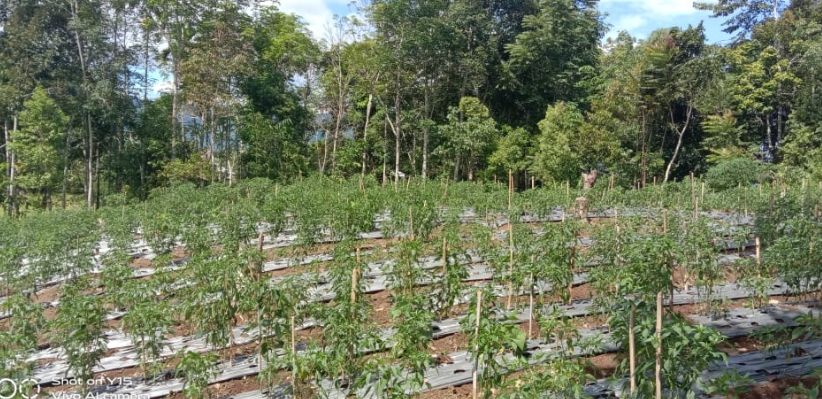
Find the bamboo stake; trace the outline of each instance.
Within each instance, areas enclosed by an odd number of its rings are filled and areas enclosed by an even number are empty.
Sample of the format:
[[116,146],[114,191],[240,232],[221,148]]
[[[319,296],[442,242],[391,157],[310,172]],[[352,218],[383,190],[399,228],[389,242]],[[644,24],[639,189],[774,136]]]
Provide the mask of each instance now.
[[296,352],[295,321],[295,317],[293,314],[290,318],[291,340],[291,355],[292,377],[292,385],[296,387],[296,376],[297,372],[296,361]]
[[531,273],[529,279],[530,283],[529,298],[529,311],[528,334],[528,339],[532,339],[533,321],[534,297],[534,280],[533,273]]
[[705,181],[701,182],[701,189],[700,200],[700,204],[704,204],[705,190]]
[[508,210],[510,211],[512,208],[512,200],[514,184],[513,181],[513,174],[511,170],[509,170],[508,173]]
[[655,399],[662,399],[662,384],[661,380],[662,354],[662,308],[663,296],[661,291],[657,293],[656,302],[656,337],[655,370]]
[[508,172],[508,201],[509,221],[508,225],[509,245],[509,271],[508,294],[506,305],[506,309],[510,310],[512,305],[513,289],[513,283],[514,253],[513,220],[514,217],[512,213],[512,200],[514,185],[513,178],[513,174],[510,169]]
[[411,240],[415,240],[414,224],[412,208],[410,207],[408,208],[409,220],[409,236]]
[[477,292],[476,315],[475,338],[476,342],[475,347],[475,353],[476,355],[472,379],[472,399],[478,399],[479,383],[479,376],[478,374],[480,355],[478,354],[479,350],[479,341],[478,337],[480,328],[481,308],[482,302],[482,291],[478,289]]
[[[570,269],[572,277],[575,270],[576,263],[577,249],[577,244],[578,238],[576,228],[574,231],[573,244],[570,255],[569,264]],[[569,306],[572,300],[573,278],[569,281],[568,288],[568,298],[567,302]]]
[[360,267],[355,267],[351,272],[351,304],[353,304],[357,302],[357,287],[359,276]]
[[636,316],[636,305],[631,301],[631,314],[628,321],[628,365],[630,382],[631,392],[631,397],[636,397],[636,349],[634,346],[634,319]]
[[509,311],[511,309],[513,293],[513,282],[514,254],[514,246],[513,225],[511,220],[509,220],[508,230],[509,240],[509,274],[508,291],[508,295],[506,307]]
[[443,237],[442,248],[442,271],[443,277],[444,279],[447,274],[447,242],[446,237]]
[[760,241],[758,235],[754,240],[756,244],[756,263],[757,269],[761,264],[762,266],[762,245]]

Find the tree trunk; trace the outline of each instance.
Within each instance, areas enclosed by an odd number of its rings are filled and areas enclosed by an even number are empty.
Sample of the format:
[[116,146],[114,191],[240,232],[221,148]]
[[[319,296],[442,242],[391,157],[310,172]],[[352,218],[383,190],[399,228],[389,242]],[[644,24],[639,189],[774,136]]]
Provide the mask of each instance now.
[[12,140],[12,136],[16,134],[17,126],[17,117],[16,114],[13,118],[13,126],[11,135],[8,129],[8,122],[4,120],[4,124],[5,146],[7,166],[9,179],[8,188],[8,202],[7,213],[11,216],[15,216],[17,211],[16,204],[15,181],[15,155],[11,147]]
[[[178,123],[179,101],[179,62],[177,53],[172,51],[172,76],[173,84],[172,103],[171,126],[171,158],[176,160],[176,143]],[[168,40],[169,46],[172,43],[169,36]],[[180,132],[180,133],[182,137],[182,132]]]
[[388,128],[387,117],[384,123],[383,136],[383,143],[382,166],[382,185],[387,184],[387,165],[388,149],[387,132]]
[[327,129],[323,129],[324,135],[323,152],[322,159],[320,165],[320,173],[324,175],[327,163],[329,146],[329,135]]
[[367,153],[367,142],[368,128],[369,126],[371,109],[372,105],[373,95],[369,94],[366,110],[365,121],[363,133],[363,150],[361,160],[361,180],[363,180],[365,176],[366,171]]
[[88,181],[87,188],[87,205],[90,209],[93,207],[94,189],[94,161],[93,163],[94,155],[94,141],[91,121],[91,117],[87,112],[88,142],[88,163],[87,168],[88,172],[87,181]]
[[[684,135],[689,125],[691,118],[693,107],[689,104],[686,119],[684,125],[680,131],[678,131],[678,138],[673,155],[667,166],[663,182],[664,185],[669,179],[670,175],[673,165],[676,161],[682,145]],[[673,122],[673,115],[672,117],[672,124]]]
[[[423,129],[423,138],[422,161],[421,176],[422,174],[423,179],[427,179],[428,173],[428,153],[430,136],[429,127],[427,122]],[[425,88],[424,95],[424,106],[426,114],[426,117],[430,119],[431,116],[430,95],[428,87]]]
[[395,135],[395,185],[398,183],[400,171],[400,151],[401,129],[401,103],[399,93],[395,94],[395,117],[396,121],[394,125],[392,125]]

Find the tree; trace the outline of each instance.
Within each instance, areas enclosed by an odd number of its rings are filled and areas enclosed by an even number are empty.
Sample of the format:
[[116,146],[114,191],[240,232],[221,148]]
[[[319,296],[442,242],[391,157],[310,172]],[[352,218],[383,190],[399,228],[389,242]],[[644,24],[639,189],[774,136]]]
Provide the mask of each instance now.
[[505,65],[506,74],[503,81],[514,100],[507,105],[512,108],[507,114],[518,112],[525,115],[510,122],[516,125],[524,124],[528,126],[535,123],[543,110],[550,104],[560,101],[579,102],[587,97],[577,84],[595,72],[600,52],[598,43],[605,28],[593,0],[539,0],[536,13],[523,17],[523,30],[506,49],[511,56]]
[[538,140],[538,147],[532,166],[532,172],[544,181],[562,182],[563,181],[576,182],[580,173],[586,165],[582,165],[581,150],[588,144],[573,139],[578,133],[585,122],[583,115],[574,104],[561,102],[548,107],[543,120],[538,123],[540,134]]
[[730,17],[723,24],[725,33],[737,33],[735,40],[740,42],[758,25],[765,21],[778,19],[780,15],[785,9],[788,3],[784,0],[721,0],[712,3],[695,1],[694,4],[695,8],[713,12],[712,17]]
[[[768,157],[775,157],[776,149],[783,139],[783,109],[788,102],[794,87],[801,83],[800,79],[791,71],[790,61],[780,56],[776,48],[769,46],[763,48],[754,42],[747,42],[731,51],[731,61],[734,68],[734,79],[733,93],[738,109],[749,114],[755,118],[764,129],[762,142],[766,149]],[[777,129],[777,134],[772,133],[774,124]]]
[[68,118],[51,98],[42,87],[37,87],[30,98],[24,104],[19,119],[22,128],[13,134],[11,146],[17,159],[16,167],[17,179],[17,185],[26,192],[40,194],[42,198],[41,204],[43,208],[51,207],[51,193],[55,190],[64,170],[61,164],[65,158],[60,152],[66,151],[63,145]]
[[481,103],[479,99],[472,97],[463,97],[460,101],[458,107],[452,107],[449,112],[447,124],[439,127],[444,138],[444,142],[438,150],[442,157],[453,160],[453,178],[458,179],[463,176],[463,170],[468,180],[474,180],[476,171],[480,168],[489,153],[498,134],[496,123],[492,118],[487,107]]
[[532,150],[532,141],[530,136],[526,130],[522,128],[512,128],[505,126],[502,130],[507,132],[498,140],[495,151],[488,158],[489,167],[493,169],[495,173],[500,172],[512,171],[513,173],[518,174],[529,170],[531,164]]

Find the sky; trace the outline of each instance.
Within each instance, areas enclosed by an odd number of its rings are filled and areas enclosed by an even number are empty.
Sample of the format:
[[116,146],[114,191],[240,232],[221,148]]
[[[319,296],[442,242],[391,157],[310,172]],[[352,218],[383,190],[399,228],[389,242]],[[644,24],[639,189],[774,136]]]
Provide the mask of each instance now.
[[[726,43],[730,36],[721,31],[721,21],[711,18],[709,12],[697,10],[692,6],[693,0],[600,0],[599,7],[600,11],[607,14],[606,21],[612,28],[605,37],[614,36],[620,31],[624,30],[639,38],[646,38],[653,31],[659,28],[674,26],[686,27],[704,21],[707,38],[710,43]],[[324,38],[334,15],[347,15],[353,13],[354,9],[349,4],[351,0],[280,0],[280,10],[300,15],[317,38]]]

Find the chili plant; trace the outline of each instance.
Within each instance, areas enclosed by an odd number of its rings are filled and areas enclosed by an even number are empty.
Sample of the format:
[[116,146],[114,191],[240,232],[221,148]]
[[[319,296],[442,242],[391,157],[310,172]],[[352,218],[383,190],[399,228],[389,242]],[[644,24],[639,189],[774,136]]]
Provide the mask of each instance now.
[[[92,378],[93,370],[105,352],[106,344],[103,328],[106,313],[100,297],[89,293],[90,283],[87,277],[79,277],[64,286],[56,318],[52,325],[52,342],[62,347],[66,354],[69,370],[76,378],[84,380]],[[83,384],[83,393],[87,392],[89,387]]]
[[519,327],[511,320],[506,319],[503,312],[494,308],[492,299],[483,301],[483,297],[493,298],[491,289],[478,288],[477,294],[471,302],[468,310],[468,314],[461,322],[461,329],[468,338],[468,351],[474,361],[475,379],[475,389],[483,392],[485,397],[489,397],[492,391],[501,385],[506,368],[511,366],[511,362],[506,360],[502,355],[508,352],[513,354],[515,359],[521,359],[525,349],[526,339],[525,335]]
[[187,399],[201,399],[206,397],[207,389],[209,381],[216,373],[215,368],[216,355],[209,353],[204,354],[190,351],[186,351],[180,354],[180,361],[176,368],[176,374],[184,379],[183,393]]
[[32,365],[26,358],[37,349],[37,336],[45,324],[40,304],[32,303],[31,299],[21,294],[17,293],[0,302],[0,312],[6,312],[10,313],[5,330],[0,330],[0,375],[22,381],[30,376]]

